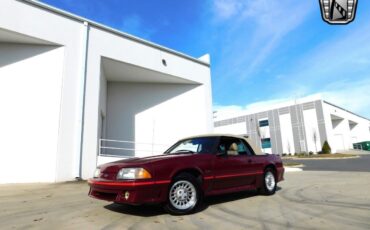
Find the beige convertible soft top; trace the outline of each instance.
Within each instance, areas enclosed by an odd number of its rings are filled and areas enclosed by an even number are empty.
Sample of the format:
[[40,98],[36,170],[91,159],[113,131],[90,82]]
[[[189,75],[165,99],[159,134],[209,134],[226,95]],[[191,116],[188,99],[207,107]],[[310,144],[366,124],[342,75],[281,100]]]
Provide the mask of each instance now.
[[205,134],[203,135],[198,135],[185,138],[181,139],[183,140],[195,138],[200,137],[219,137],[223,136],[226,137],[230,137],[239,138],[245,140],[251,147],[256,155],[264,155],[260,148],[258,148],[248,136],[237,135],[227,134]]

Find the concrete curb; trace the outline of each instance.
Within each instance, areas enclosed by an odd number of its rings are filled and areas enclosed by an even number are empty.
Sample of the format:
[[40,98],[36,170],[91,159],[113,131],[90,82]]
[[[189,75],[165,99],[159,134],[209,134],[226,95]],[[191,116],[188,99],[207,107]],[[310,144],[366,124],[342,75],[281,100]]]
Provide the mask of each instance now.
[[303,171],[303,169],[294,167],[285,167],[285,172],[298,172]]
[[339,159],[337,160],[345,159],[349,159],[358,158],[361,156],[352,156],[350,157],[340,157],[334,158],[336,157],[330,158],[331,157],[323,158],[314,158],[316,157],[308,158],[297,158],[299,157],[295,158],[293,157],[289,158],[285,158],[285,159],[292,160],[334,160]]

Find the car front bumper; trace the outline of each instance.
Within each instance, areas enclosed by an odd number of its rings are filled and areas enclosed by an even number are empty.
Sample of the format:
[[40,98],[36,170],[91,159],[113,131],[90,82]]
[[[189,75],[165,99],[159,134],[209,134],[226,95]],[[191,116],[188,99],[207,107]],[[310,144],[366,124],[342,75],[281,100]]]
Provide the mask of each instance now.
[[109,201],[119,203],[123,203],[135,205],[150,203],[160,203],[166,201],[166,194],[168,190],[168,187],[171,181],[164,180],[160,181],[139,181],[135,180],[129,181],[116,181],[97,179],[89,179],[88,183],[90,187],[89,196],[97,199]]

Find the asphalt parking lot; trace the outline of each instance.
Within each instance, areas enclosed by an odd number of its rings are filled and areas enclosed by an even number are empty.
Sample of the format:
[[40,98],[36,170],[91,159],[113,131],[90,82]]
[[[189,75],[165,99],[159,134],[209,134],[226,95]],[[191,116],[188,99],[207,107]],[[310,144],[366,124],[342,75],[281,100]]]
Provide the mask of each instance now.
[[172,216],[166,213],[159,206],[145,206],[133,207],[117,205],[102,201],[92,199],[87,196],[88,186],[83,182],[52,184],[6,185],[0,185],[0,229],[160,229],[304,229],[370,229],[370,172],[331,172],[303,171],[303,172],[286,173],[286,181],[279,183],[279,189],[274,196],[261,196],[253,192],[248,192],[208,198],[200,211],[194,214],[185,216]]
[[363,154],[358,157],[345,159],[324,159],[316,160],[302,159],[304,160],[291,159],[283,160],[287,162],[291,162],[300,163],[304,165],[303,170],[308,171],[336,171],[359,172],[370,172],[370,154]]

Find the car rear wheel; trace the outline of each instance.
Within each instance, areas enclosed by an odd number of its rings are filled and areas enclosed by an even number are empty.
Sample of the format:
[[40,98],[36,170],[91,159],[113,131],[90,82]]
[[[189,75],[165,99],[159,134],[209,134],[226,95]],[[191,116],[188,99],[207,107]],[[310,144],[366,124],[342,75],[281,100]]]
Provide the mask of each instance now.
[[197,207],[201,201],[201,195],[199,187],[199,183],[197,181],[195,177],[187,173],[183,173],[176,177],[170,186],[167,203],[165,207],[168,212],[175,215],[188,214],[194,211]]
[[263,180],[262,183],[262,187],[260,188],[260,192],[265,195],[273,195],[276,191],[277,185],[275,177],[274,170],[270,168],[267,168],[264,172]]

